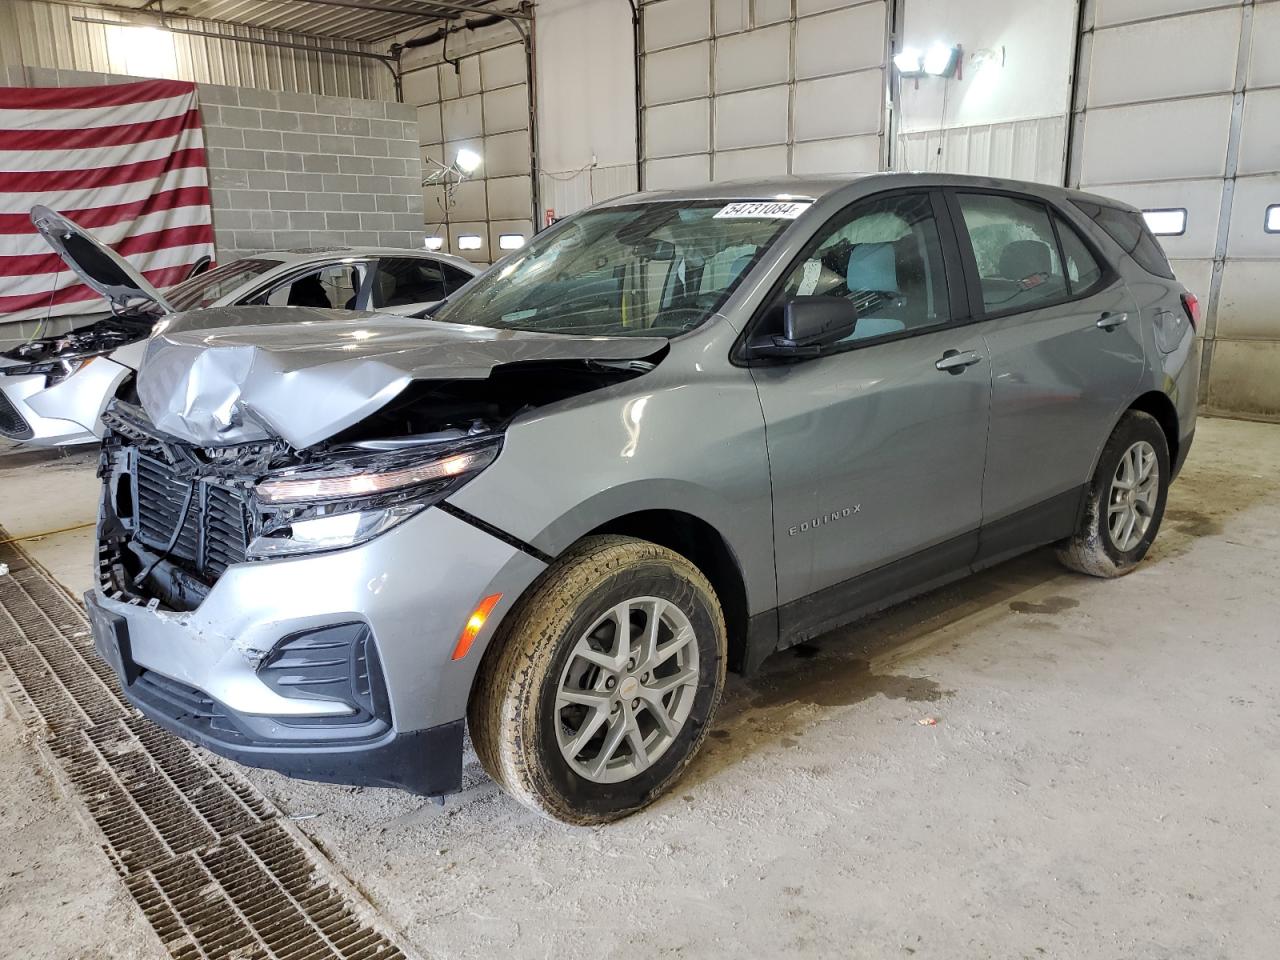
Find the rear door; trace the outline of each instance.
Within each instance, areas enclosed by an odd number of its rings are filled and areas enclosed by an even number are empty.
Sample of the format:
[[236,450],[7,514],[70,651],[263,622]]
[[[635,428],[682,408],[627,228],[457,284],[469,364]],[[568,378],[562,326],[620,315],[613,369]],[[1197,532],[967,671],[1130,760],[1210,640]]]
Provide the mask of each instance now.
[[1081,488],[1089,480],[1098,453],[1138,386],[1145,365],[1138,308],[1122,280],[1063,212],[1038,198],[1009,193],[956,190],[949,197],[969,280],[970,308],[985,321],[979,325],[992,361],[991,421],[982,498],[984,533],[980,561],[991,561],[1030,545],[1067,535],[1073,527]]
[[798,295],[848,296],[859,308],[855,332],[832,352],[803,362],[752,365],[766,424],[774,503],[775,546],[783,643],[797,641],[847,619],[848,611],[892,601],[894,593],[962,572],[976,552],[990,387],[986,348],[979,326],[969,323],[960,266],[944,222],[947,216],[941,193],[917,191],[871,197],[835,215],[801,254],[757,318],[750,336],[772,333],[785,302]]

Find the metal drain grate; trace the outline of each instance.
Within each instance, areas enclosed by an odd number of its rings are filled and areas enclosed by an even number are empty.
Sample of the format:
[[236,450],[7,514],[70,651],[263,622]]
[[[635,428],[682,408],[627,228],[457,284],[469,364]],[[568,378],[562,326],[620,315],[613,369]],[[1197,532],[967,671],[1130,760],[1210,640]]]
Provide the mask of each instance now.
[[[42,731],[61,775],[106,839],[103,849],[170,954],[183,960],[274,958],[294,960],[399,960],[405,953],[363,916],[358,900],[326,878],[322,860],[278,818],[272,806],[248,782],[205,761],[193,748],[137,715],[123,699],[108,667],[95,656],[84,610],[14,544],[0,543],[0,563],[9,564],[10,576],[0,577],[0,664],[8,668],[3,684],[26,724]],[[0,526],[0,542],[9,539]]]

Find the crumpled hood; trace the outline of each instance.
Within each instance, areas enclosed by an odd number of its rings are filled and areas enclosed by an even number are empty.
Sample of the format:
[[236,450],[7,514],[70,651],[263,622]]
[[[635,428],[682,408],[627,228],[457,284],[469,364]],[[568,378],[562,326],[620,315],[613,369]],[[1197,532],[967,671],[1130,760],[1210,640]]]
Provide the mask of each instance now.
[[200,446],[221,446],[279,437],[296,449],[306,448],[356,424],[388,403],[414,380],[485,379],[496,366],[516,362],[570,360],[617,361],[649,357],[667,344],[664,338],[589,337],[504,330],[383,315],[362,315],[297,307],[226,307],[201,310],[199,329],[185,329],[182,322],[158,324],[138,373],[137,388],[140,402],[157,429]]

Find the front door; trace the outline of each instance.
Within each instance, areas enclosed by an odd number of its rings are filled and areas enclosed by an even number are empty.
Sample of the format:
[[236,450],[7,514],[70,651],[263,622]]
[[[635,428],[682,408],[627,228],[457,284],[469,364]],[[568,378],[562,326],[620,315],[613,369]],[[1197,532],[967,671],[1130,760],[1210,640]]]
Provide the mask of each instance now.
[[809,295],[837,295],[853,299],[859,314],[854,333],[829,353],[801,362],[752,367],[764,413],[774,501],[775,550],[782,643],[797,642],[847,620],[850,612],[890,603],[896,594],[964,572],[977,546],[990,388],[988,355],[980,329],[958,322],[968,318],[954,248],[944,249],[939,220],[947,216],[940,193],[908,192],[869,198],[840,212],[822,229],[763,310],[753,336],[771,329],[787,299]]
[[962,253],[969,265],[974,313],[990,318],[980,325],[992,360],[991,425],[983,500],[983,562],[990,562],[1022,548],[1068,535],[1075,526],[1080,492],[1092,473],[1096,458],[1122,412],[1132,400],[1145,366],[1138,309],[1126,286],[1061,213],[1039,199],[1005,194],[956,192],[952,207],[959,225]]

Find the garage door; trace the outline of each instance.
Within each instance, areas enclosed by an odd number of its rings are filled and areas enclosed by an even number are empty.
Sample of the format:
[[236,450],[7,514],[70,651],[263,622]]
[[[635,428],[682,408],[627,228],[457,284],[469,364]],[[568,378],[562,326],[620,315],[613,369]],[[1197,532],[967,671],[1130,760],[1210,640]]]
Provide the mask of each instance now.
[[403,100],[417,106],[424,175],[437,168],[432,162],[452,163],[461,148],[480,154],[483,163],[476,176],[460,184],[447,195],[443,186],[424,187],[424,213],[427,235],[445,238],[445,249],[479,263],[489,263],[505,253],[504,246],[532,235],[532,209],[527,70],[523,44],[515,41],[445,63],[411,67],[403,73]]
[[881,169],[885,113],[886,5],[882,0],[651,0],[642,7],[643,52],[642,63],[644,185],[653,188],[746,177]]
[[1203,397],[1215,409],[1280,414],[1280,269],[1280,181],[1280,67],[1273,53],[1280,38],[1280,2],[1215,4],[1199,0],[1100,0],[1086,15],[1073,137],[1071,175],[1073,184],[1132,203],[1146,211],[1180,278],[1205,303]]

